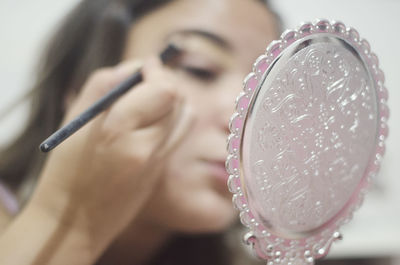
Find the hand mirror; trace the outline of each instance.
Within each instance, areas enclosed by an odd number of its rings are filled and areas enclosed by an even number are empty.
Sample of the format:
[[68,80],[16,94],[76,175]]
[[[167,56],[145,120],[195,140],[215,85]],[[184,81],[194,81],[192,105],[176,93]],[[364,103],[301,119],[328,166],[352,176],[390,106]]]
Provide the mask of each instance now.
[[267,260],[269,264],[313,264],[314,260],[326,255],[333,241],[340,238],[339,227],[351,219],[353,213],[360,205],[371,178],[377,173],[384,150],[384,142],[388,132],[386,121],[388,117],[387,91],[384,85],[384,76],[378,65],[378,60],[366,40],[360,38],[358,32],[352,28],[347,28],[343,23],[319,20],[314,23],[305,23],[296,30],[285,31],[279,40],[271,43],[264,54],[257,59],[250,74],[246,77],[243,90],[237,99],[235,112],[231,118],[226,167],[229,174],[228,186],[233,195],[233,203],[240,211],[240,219],[249,230],[245,237],[247,243],[252,244],[258,256]]

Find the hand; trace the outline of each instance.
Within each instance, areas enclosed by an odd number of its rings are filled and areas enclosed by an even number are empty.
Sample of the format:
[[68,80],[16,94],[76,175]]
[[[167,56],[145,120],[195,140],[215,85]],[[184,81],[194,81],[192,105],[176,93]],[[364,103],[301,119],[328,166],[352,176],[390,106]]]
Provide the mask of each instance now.
[[[86,234],[94,242],[103,242],[102,246],[108,244],[132,221],[151,194],[153,188],[160,176],[168,154],[184,136],[190,124],[190,114],[178,94],[168,70],[162,68],[158,61],[153,60],[143,67],[144,81],[117,101],[104,113],[100,115],[52,151],[46,162],[38,187],[30,203],[45,209],[52,216],[67,226]],[[98,70],[90,77],[69,109],[65,119],[65,123],[80,114],[110,89],[125,79],[137,69],[137,64],[130,62],[111,68]]]

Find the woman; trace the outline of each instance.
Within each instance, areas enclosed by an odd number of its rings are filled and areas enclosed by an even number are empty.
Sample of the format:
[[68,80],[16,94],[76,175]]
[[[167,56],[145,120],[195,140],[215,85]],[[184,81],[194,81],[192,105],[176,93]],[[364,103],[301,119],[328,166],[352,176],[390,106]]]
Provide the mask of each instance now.
[[[22,211],[14,218],[3,206],[1,211],[0,264],[231,264],[238,259],[224,250],[222,235],[237,220],[226,185],[227,176],[224,167],[227,126],[235,97],[241,89],[242,80],[249,71],[254,60],[278,34],[277,19],[261,0],[178,0],[174,1],[148,0],[84,0],[68,17],[48,48],[32,97],[32,117],[24,134],[1,155],[0,175],[3,182],[21,197],[29,197]],[[37,145],[59,126],[79,114],[110,89],[133,73],[139,66],[143,66],[144,81],[131,90],[106,111],[54,150],[48,157],[38,154]],[[170,42],[177,42],[182,51],[181,57],[173,67],[162,66],[156,55]],[[36,177],[38,182],[31,196],[26,196],[26,187],[32,187]]]

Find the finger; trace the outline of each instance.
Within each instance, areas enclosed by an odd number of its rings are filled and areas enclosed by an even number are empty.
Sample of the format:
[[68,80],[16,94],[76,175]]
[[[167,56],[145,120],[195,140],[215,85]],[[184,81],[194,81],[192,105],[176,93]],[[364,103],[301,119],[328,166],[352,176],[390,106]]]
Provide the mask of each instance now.
[[[174,103],[173,108],[169,114],[161,118],[155,123],[143,130],[143,128],[139,133],[137,130],[133,133],[129,142],[133,146],[137,146],[138,141],[148,143],[143,150],[136,150],[133,152],[139,152],[142,154],[147,154],[147,160],[152,160],[149,155],[152,155],[159,158],[164,157],[178,146],[189,132],[194,122],[194,116],[191,109],[188,104],[185,103],[183,98],[179,96],[179,100]],[[155,81],[163,80],[164,85],[168,84],[172,86],[173,82],[173,75],[169,73],[168,68],[163,68],[159,60],[153,59],[144,65],[142,70],[147,79]],[[139,134],[141,134],[143,141],[139,141]]]
[[138,71],[142,67],[142,63],[139,61],[127,61],[129,62],[124,62],[114,67],[102,68],[97,70],[92,74],[84,85],[73,106],[75,112],[79,113],[85,110],[102,97],[133,74]]
[[125,154],[137,163],[143,164],[152,161],[158,161],[164,158],[172,151],[183,141],[190,131],[194,120],[193,117],[192,112],[185,103],[181,104],[176,104],[173,111],[171,113],[150,126],[139,130],[136,130],[119,142],[119,143],[124,145],[118,147],[125,151]]
[[157,57],[152,57],[143,65],[142,70],[143,75],[145,80],[150,81],[148,82],[157,81],[161,81],[164,83],[179,83],[177,82],[179,81],[174,78],[176,76],[170,67],[165,67]]
[[134,89],[130,90],[126,95],[113,105],[108,114],[105,121],[105,126],[124,126],[125,128],[136,129],[148,126],[156,122],[173,110],[173,107],[180,98],[173,83],[169,81],[164,69],[160,67],[154,67],[151,72],[146,73],[144,81]]
[[159,147],[158,157],[164,157],[176,148],[185,138],[189,134],[190,130],[193,126],[194,122],[194,117],[193,112],[189,105],[185,104],[180,104],[179,109],[175,112],[174,119],[170,123],[170,127],[165,136]]
[[131,91],[117,102],[112,107],[107,113],[104,119],[103,124],[104,128],[110,128],[119,127],[125,130],[133,130],[142,128],[148,126],[161,119],[172,111],[174,103],[177,99],[176,93],[170,87],[160,86],[156,86],[152,84],[143,84],[136,87],[135,91]]

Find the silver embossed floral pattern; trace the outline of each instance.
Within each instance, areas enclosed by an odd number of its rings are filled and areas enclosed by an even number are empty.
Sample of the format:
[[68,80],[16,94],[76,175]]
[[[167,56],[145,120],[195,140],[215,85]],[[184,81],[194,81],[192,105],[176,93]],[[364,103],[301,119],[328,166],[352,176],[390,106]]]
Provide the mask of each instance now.
[[230,174],[228,186],[233,194],[234,205],[240,210],[242,223],[251,229],[245,240],[253,244],[259,256],[268,259],[271,264],[308,264],[326,254],[333,240],[341,236],[337,231],[340,225],[348,221],[356,207],[360,204],[370,177],[377,172],[384,149],[383,142],[387,135],[387,91],[383,84],[384,78],[375,55],[371,53],[368,43],[360,38],[354,29],[346,28],[342,23],[320,20],[313,24],[303,24],[297,31],[286,31],[279,41],[273,42],[255,64],[252,73],[245,79],[244,91],[238,96],[236,111],[231,119],[228,146],[227,170]]

